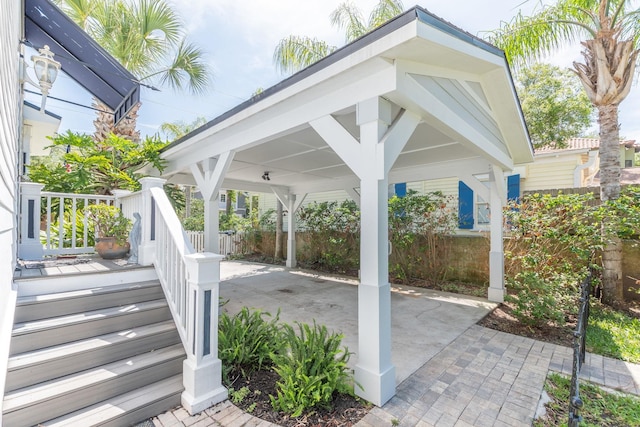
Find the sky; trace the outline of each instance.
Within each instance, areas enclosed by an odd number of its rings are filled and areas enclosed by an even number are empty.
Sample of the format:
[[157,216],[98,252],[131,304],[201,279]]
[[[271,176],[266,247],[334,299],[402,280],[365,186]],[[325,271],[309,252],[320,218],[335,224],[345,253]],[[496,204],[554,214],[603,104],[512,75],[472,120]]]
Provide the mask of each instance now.
[[[157,134],[162,123],[181,121],[189,124],[201,115],[209,121],[249,98],[259,88],[266,89],[287,77],[275,69],[272,58],[275,47],[281,39],[291,34],[318,38],[337,46],[345,44],[341,32],[330,25],[329,15],[342,0],[170,0],[183,19],[188,37],[206,52],[206,60],[213,70],[213,88],[204,95],[193,95],[164,88],[159,93],[143,87],[141,95],[142,105],[137,125],[143,135]],[[540,7],[540,0],[412,0],[405,0],[405,9],[417,4],[466,31],[481,37],[486,32],[499,27],[502,21],[509,21],[520,9],[526,15]],[[64,133],[67,129],[77,132],[93,133],[94,111],[49,98],[46,109],[63,117],[59,131]],[[621,136],[640,141],[640,89],[636,83],[629,96],[620,106]],[[87,106],[91,104],[91,96],[62,72],[50,95]],[[579,45],[563,49],[548,60],[552,63],[567,68],[575,60],[581,60]],[[353,0],[366,17],[378,0]],[[39,105],[39,97],[27,94],[27,99]]]

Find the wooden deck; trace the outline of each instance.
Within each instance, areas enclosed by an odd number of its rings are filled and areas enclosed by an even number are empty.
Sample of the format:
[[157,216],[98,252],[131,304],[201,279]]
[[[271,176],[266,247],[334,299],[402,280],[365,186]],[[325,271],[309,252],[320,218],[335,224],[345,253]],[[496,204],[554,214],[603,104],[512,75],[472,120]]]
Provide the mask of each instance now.
[[72,257],[67,256],[63,257],[53,257],[40,261],[27,261],[19,260],[14,273],[14,279],[65,275],[81,273],[89,273],[115,271],[140,268],[138,264],[128,264],[127,259],[107,260],[103,259],[96,255],[81,255]]

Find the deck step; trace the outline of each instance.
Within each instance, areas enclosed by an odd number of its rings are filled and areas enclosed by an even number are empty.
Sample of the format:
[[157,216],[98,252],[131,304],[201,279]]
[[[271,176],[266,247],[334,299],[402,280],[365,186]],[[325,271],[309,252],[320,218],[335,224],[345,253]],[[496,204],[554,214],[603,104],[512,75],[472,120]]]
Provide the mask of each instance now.
[[53,346],[134,327],[164,321],[172,318],[165,299],[156,300],[130,304],[63,316],[20,323],[14,325],[10,350],[10,356],[46,347]]
[[180,396],[183,390],[181,374],[172,377],[129,392],[82,409],[67,415],[40,423],[45,427],[65,427],[88,426],[115,427],[128,426],[145,419],[150,418],[170,408],[180,405]]
[[124,359],[94,368],[42,383],[10,392],[5,394],[3,409],[3,422],[8,426],[27,426],[36,425],[46,420],[62,416],[136,389],[143,385],[160,381],[168,377],[181,374],[183,361],[186,357],[181,343],[165,348]]
[[14,321],[18,323],[73,314],[116,306],[122,301],[133,303],[155,300],[163,297],[163,291],[158,280],[137,283],[130,283],[96,287],[90,289],[53,293],[34,296],[20,296],[17,301],[15,317]]
[[141,326],[46,348],[15,355],[9,358],[5,391],[11,391],[87,369],[146,352],[179,343],[180,339],[172,319],[163,322]]

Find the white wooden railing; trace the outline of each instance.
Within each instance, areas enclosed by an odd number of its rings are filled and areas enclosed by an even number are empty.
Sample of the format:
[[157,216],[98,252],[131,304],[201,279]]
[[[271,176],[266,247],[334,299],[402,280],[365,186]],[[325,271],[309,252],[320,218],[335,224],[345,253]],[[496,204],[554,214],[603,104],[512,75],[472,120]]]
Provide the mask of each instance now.
[[220,262],[223,256],[211,253],[196,253],[163,189],[157,186],[151,186],[148,190],[151,197],[153,231],[150,236],[155,245],[154,264],[187,355],[187,359],[183,365],[183,382],[185,389],[182,395],[182,405],[192,414],[199,412],[227,398],[227,390],[222,386],[221,363],[218,357],[217,341]]
[[[226,255],[238,255],[242,254],[242,243],[243,236],[241,233],[233,234],[222,232],[219,235],[219,254]],[[196,252],[204,252],[204,231],[193,231],[189,230],[185,232]]]
[[24,182],[20,184],[21,191],[19,257],[26,260],[37,260],[50,255],[73,255],[94,252],[94,245],[90,244],[87,206],[98,204],[114,205],[116,201],[116,196],[46,192],[42,192],[43,184]]

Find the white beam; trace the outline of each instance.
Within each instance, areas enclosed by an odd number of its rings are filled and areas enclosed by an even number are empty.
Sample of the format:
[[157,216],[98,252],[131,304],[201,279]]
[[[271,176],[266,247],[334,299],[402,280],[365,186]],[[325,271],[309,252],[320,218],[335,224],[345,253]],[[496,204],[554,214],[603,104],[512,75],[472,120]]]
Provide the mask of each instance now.
[[262,111],[245,111],[202,133],[163,153],[162,157],[168,161],[164,173],[168,174],[180,171],[205,157],[217,157],[220,153],[228,151],[240,151],[270,140],[276,139],[281,135],[321,117],[352,107],[355,103],[392,91],[396,88],[395,66],[381,57],[368,62],[350,72],[312,87]]
[[223,179],[231,163],[234,156],[234,152],[227,152],[222,154],[216,159],[210,158],[200,162],[200,165],[196,164],[191,164],[191,172],[203,196],[204,202],[204,211],[205,228],[204,232],[205,242],[205,251],[213,253],[219,253],[219,208],[218,203],[219,193]]
[[479,155],[483,156],[490,162],[499,165],[507,170],[513,169],[513,160],[466,121],[418,82],[409,75],[398,75],[398,82],[399,90],[389,95],[390,99],[407,109],[420,112],[425,121],[454,140],[459,141]]
[[360,144],[336,119],[329,115],[327,115],[309,123],[312,127],[323,139],[331,148],[357,176],[361,176],[362,171],[360,170],[362,162]]
[[415,130],[421,119],[419,115],[407,110],[403,110],[384,136],[382,142],[378,147],[383,147],[384,151],[384,166],[385,174],[388,174],[407,142]]
[[479,179],[472,175],[467,173],[459,175],[459,179],[467,185],[478,195],[485,201],[488,202],[490,199],[490,191]]

